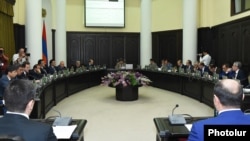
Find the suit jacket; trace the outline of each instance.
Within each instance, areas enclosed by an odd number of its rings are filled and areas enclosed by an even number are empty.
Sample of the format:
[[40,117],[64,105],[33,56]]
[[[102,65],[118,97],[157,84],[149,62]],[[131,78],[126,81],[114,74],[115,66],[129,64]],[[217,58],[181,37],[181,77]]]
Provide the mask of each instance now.
[[198,121],[194,123],[193,123],[188,139],[188,141],[204,141],[204,125],[250,125],[250,115],[246,115],[240,110],[234,110],[232,111],[227,111],[220,113],[217,117],[211,118],[204,120]]
[[30,74],[26,72],[24,72],[20,75],[17,75],[16,78],[19,79],[26,79],[26,80],[30,79]]
[[40,68],[40,70],[43,75],[47,75],[48,73],[47,74],[47,69],[45,68]]
[[76,72],[78,68],[79,70],[81,67],[82,66],[76,67],[78,66],[74,65],[73,66],[72,65],[70,69],[71,71],[72,67],[74,68],[74,72]]
[[221,77],[226,76],[227,78],[231,78],[230,79],[234,77],[234,72],[232,71],[227,72],[221,71],[219,75],[219,79],[224,79]]
[[52,66],[50,66],[49,65],[48,70],[47,72],[52,75],[55,73],[57,73],[56,67]]
[[178,66],[177,72],[180,72],[180,69],[184,69],[184,72],[186,72],[186,65],[182,64],[181,66]]
[[4,91],[6,87],[10,82],[10,81],[7,76],[8,75],[3,75],[0,79],[0,96],[2,99]]
[[190,72],[194,72],[194,66],[192,65],[188,66],[186,66],[185,72],[187,72],[187,70],[190,70]]
[[248,79],[245,74],[243,70],[239,69],[237,76],[236,75],[236,71],[235,73],[234,71],[233,80],[235,77],[236,76],[236,80],[237,79],[240,80],[241,85],[243,85],[245,87],[249,84]]
[[67,67],[64,67],[58,66],[57,65],[56,70],[58,73],[62,73],[64,71],[62,70],[67,70]]
[[202,77],[204,73],[205,72],[209,73],[209,67],[208,66],[204,66],[204,68],[203,69],[205,70],[200,69],[199,70]]
[[90,65],[92,64],[86,64],[86,68],[89,69],[94,68],[95,65],[94,64]]
[[158,67],[156,63],[150,63],[149,65],[149,69],[153,70],[158,69]]
[[25,117],[21,115],[15,114],[8,114],[8,113],[3,116],[5,117],[0,118],[0,134],[8,134],[20,136],[26,141],[57,141],[56,137],[53,132],[53,130],[51,126],[44,123],[42,123],[30,120]]
[[[33,69],[29,71],[29,75],[32,80],[40,80],[43,76],[43,75],[44,74],[40,73],[35,72]],[[33,78],[34,79],[32,79],[32,78]]]

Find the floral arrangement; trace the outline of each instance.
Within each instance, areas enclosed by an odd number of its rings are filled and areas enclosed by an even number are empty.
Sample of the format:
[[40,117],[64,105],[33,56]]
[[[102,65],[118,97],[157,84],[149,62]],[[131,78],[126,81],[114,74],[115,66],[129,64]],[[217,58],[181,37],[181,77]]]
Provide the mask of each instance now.
[[120,86],[121,86],[125,87],[129,85],[136,86],[145,86],[149,85],[152,81],[148,78],[142,74],[138,72],[128,71],[116,71],[118,72],[113,72],[109,73],[105,76],[101,78],[102,80],[102,85],[107,86],[115,87]]

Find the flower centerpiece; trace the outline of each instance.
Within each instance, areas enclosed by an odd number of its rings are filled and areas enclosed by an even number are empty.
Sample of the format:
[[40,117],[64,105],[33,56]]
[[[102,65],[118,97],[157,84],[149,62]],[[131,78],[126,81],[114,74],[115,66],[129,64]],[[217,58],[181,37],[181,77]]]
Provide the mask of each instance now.
[[102,85],[107,86],[113,87],[117,87],[124,86],[122,87],[131,86],[146,86],[150,84],[151,82],[151,80],[149,78],[142,74],[138,72],[130,71],[118,71],[116,72],[111,72],[109,73],[105,76],[101,78],[102,80]]

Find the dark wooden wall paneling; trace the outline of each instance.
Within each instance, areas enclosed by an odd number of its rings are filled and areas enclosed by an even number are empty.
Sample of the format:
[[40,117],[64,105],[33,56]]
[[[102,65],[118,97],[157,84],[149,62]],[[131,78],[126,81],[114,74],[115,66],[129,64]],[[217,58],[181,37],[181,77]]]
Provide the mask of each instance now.
[[213,47],[214,48],[213,52],[213,56],[220,67],[223,63],[228,62],[232,64],[235,61],[241,61],[243,65],[243,68],[246,72],[248,75],[250,68],[250,59],[249,55],[250,49],[250,17],[246,17],[241,19],[233,21],[220,25],[211,28],[211,29],[213,33],[212,41],[214,42]]
[[205,28],[199,28],[198,31],[198,36],[197,40],[198,38],[197,47],[198,47],[197,50],[198,48],[197,52],[200,53],[204,50],[206,50],[211,54],[209,55],[213,55],[210,53],[213,53],[213,50],[212,45],[213,47],[212,43],[213,45],[212,39],[212,35],[211,28],[207,27],[203,27]]
[[161,60],[165,58],[175,66],[178,59],[182,59],[182,30],[172,30],[174,31],[169,31],[153,32],[152,35],[152,56],[153,58],[157,63],[159,67],[161,64]]
[[140,37],[139,33],[100,33],[94,32],[96,33],[76,32],[67,32],[67,60],[68,64],[66,65],[70,66],[74,64],[76,60],[80,60],[82,64],[87,64],[89,59],[92,58],[95,60],[95,64],[102,65],[106,64],[105,65],[109,68],[113,68],[119,58],[124,58],[126,61],[126,63],[133,64],[135,68],[140,62]]
[[[122,57],[126,59],[127,63],[133,63],[135,66],[140,63],[140,33],[101,33],[97,32],[93,33],[81,32],[67,32],[67,58],[68,66],[74,64],[76,60],[80,60],[82,63],[86,64],[89,58],[93,58],[97,64],[101,65],[105,64],[109,67],[114,67],[117,59]],[[232,63],[237,60],[242,61],[244,70],[248,73],[250,70],[250,59],[249,55],[250,49],[250,16],[212,27],[198,28],[198,44],[197,51],[200,52],[204,49],[207,49],[212,57],[216,65],[220,67],[223,63],[227,62]],[[160,66],[161,59],[166,58],[176,66],[177,59],[182,59],[182,29],[177,30],[154,32],[152,34],[152,57]],[[16,24],[14,24],[15,40],[16,48],[25,47],[25,26]]]
[[[197,48],[197,52],[200,52],[205,49],[209,52],[212,57],[213,63],[220,67],[223,63],[228,62],[232,64],[235,61],[241,61],[243,65],[243,68],[246,72],[248,74],[250,70],[250,59],[249,55],[250,49],[250,17],[246,17],[241,19],[233,21],[212,27],[206,27],[197,29],[198,35]],[[175,30],[173,31],[164,31],[156,32],[152,33],[152,55],[159,65],[162,58],[168,58],[175,66],[177,59],[182,59],[182,30]]]
[[15,24],[13,25],[14,27],[14,34],[15,46],[16,52],[19,48],[23,48],[27,47],[25,45],[25,26],[23,25]]

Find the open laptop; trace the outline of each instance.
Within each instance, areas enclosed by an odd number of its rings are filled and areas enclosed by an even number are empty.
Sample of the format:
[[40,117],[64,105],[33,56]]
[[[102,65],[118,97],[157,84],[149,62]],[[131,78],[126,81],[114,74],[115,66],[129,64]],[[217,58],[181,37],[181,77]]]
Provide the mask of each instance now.
[[133,69],[133,64],[126,64],[125,67],[127,69]]

